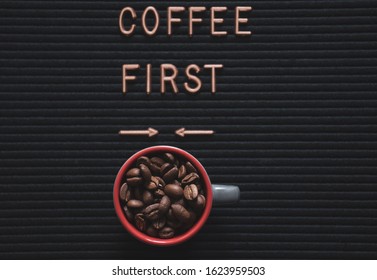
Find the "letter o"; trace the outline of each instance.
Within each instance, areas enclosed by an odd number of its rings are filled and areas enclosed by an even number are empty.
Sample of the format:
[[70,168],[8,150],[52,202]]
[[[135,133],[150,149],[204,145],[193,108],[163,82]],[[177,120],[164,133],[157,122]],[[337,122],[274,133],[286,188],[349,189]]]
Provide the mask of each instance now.
[[[142,24],[144,31],[147,35],[151,36],[155,34],[159,26],[159,15],[156,9],[152,6],[148,6],[144,11],[142,15]],[[155,23],[152,30],[149,29],[146,23],[146,19],[147,15],[151,10],[154,15],[155,21]]]

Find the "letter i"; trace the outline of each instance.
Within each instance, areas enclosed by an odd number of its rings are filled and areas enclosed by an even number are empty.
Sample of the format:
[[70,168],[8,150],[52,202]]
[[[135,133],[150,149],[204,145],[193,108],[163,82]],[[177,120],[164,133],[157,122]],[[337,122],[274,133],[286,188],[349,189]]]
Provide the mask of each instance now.
[[151,64],[147,64],[146,71],[146,91],[147,95],[150,95],[151,93],[151,78],[152,80],[151,73],[151,69],[152,65]]

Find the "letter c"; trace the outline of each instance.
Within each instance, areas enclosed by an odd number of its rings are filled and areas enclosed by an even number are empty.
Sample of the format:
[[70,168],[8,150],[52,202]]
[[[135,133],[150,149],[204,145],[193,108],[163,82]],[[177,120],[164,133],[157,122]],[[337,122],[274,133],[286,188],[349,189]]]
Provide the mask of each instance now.
[[119,18],[119,25],[121,33],[127,36],[131,36],[135,28],[135,24],[132,24],[130,28],[128,30],[124,28],[123,19],[125,13],[128,12],[131,14],[133,20],[137,19],[136,18],[136,13],[134,9],[130,7],[125,7],[121,12]]

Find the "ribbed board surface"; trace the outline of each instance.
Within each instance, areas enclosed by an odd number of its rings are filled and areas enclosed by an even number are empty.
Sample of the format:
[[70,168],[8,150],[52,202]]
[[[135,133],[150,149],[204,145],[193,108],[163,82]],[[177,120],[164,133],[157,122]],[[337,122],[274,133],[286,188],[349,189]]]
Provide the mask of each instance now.
[[[192,40],[183,34],[167,38],[165,24],[154,38],[145,38],[139,28],[135,37],[126,38],[119,33],[118,16],[122,7],[130,5],[139,12],[150,4],[156,6],[164,17],[167,5],[203,5],[203,1],[0,1],[0,8],[0,242],[0,259],[46,259],[255,258],[329,259],[334,258],[377,258],[377,1],[205,1],[206,6],[222,6],[251,5],[254,9],[250,17],[252,38],[210,38],[206,24],[197,30]],[[241,201],[237,207],[216,208],[200,233],[188,243],[172,248],[155,248],[140,243],[126,233],[116,218],[112,202],[113,181],[119,168],[128,157],[139,149],[156,144],[168,144],[186,149],[197,157],[207,169],[213,183],[238,184],[242,190]],[[160,97],[157,83],[150,98],[145,95],[141,76],[125,98],[121,93],[121,66],[125,63],[153,64],[174,63],[181,69],[191,63],[224,63],[224,69],[218,77],[218,93],[213,97],[206,91],[195,97],[184,95]],[[142,129],[152,127],[160,131],[158,139],[121,139],[116,133],[121,129]],[[212,138],[193,138],[181,140],[173,135],[174,130],[181,127],[196,129],[214,129],[218,133]],[[233,20],[231,11],[224,20],[229,31]],[[158,82],[158,71],[154,71],[153,80]],[[209,79],[205,79],[204,87],[209,88]]]

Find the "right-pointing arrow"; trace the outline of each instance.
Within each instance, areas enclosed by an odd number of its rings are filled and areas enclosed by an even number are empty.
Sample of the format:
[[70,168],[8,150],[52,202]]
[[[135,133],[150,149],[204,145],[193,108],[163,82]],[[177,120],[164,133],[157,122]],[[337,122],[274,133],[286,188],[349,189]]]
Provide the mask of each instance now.
[[187,130],[184,128],[180,128],[175,131],[175,134],[181,137],[185,137],[187,135],[212,135],[216,132],[213,130]]
[[123,136],[145,136],[152,137],[158,135],[158,131],[157,130],[152,128],[148,128],[148,130],[120,130],[118,133]]

